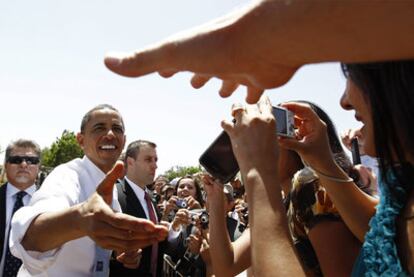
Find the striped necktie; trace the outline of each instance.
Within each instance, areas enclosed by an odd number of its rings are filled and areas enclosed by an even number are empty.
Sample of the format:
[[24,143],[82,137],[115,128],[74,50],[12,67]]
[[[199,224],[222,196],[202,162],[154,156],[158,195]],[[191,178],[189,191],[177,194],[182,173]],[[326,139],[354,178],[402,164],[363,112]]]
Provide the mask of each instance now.
[[[158,252],[158,243],[154,243],[152,246],[151,257],[151,272],[153,277],[157,276],[156,275],[157,268]],[[149,195],[146,191],[144,199],[145,198],[148,210],[149,218],[153,223],[157,224],[157,219],[155,215],[155,212]]]
[[[5,277],[15,277],[22,263],[21,260],[12,255],[9,248],[9,239],[10,227],[9,229],[8,234],[6,238],[7,238],[6,249],[5,262],[4,266],[3,275]],[[27,194],[25,191],[19,191],[16,195],[16,199],[14,203],[12,214],[12,216],[13,216],[15,212],[23,206],[23,200],[22,202],[23,197]],[[11,227],[11,219],[10,221],[10,225]]]

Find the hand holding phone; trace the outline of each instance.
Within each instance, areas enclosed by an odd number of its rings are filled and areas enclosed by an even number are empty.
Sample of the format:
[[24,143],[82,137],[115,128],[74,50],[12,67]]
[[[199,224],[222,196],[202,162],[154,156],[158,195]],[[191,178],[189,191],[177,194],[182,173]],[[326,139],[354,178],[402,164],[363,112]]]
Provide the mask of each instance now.
[[361,164],[361,160],[360,156],[359,145],[358,139],[359,138],[355,137],[351,139],[351,149],[353,164],[356,165]]
[[[204,152],[199,159],[200,164],[215,178],[220,180],[223,185],[228,182],[236,175],[239,170],[239,166],[233,152],[230,138],[227,133],[223,131]],[[272,112],[276,121],[276,129],[277,135],[287,137],[295,137],[294,114],[290,111],[281,107],[273,107]]]

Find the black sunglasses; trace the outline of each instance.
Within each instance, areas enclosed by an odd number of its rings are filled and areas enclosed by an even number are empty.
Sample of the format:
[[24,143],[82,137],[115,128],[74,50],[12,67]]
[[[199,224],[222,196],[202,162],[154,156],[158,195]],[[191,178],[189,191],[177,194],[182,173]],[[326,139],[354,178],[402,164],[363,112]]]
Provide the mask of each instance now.
[[29,165],[34,165],[39,163],[40,161],[39,157],[29,156],[10,156],[7,160],[8,163],[15,164],[20,164],[24,161]]

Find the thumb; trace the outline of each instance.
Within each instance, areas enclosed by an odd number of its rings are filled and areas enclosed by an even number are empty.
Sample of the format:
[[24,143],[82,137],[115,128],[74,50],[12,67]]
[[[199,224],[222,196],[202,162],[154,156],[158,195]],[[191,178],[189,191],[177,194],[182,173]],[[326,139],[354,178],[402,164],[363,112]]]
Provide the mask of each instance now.
[[112,203],[113,189],[114,185],[118,178],[122,177],[122,176],[124,169],[124,165],[122,161],[117,161],[113,167],[107,174],[102,182],[101,182],[97,188],[96,192],[103,198],[105,202],[109,205]]
[[294,151],[299,154],[300,154],[304,147],[303,143],[295,139],[283,137],[278,137],[278,143],[280,147],[290,150]]

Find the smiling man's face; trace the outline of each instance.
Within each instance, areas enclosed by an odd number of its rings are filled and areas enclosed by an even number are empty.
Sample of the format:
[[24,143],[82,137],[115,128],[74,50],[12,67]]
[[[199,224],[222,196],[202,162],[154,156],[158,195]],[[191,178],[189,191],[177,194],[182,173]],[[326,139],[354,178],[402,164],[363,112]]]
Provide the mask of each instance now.
[[112,109],[105,108],[94,111],[91,115],[89,120],[84,127],[84,131],[78,134],[77,139],[85,154],[93,163],[105,173],[107,173],[113,166],[119,157],[124,147],[125,142],[125,138],[123,122],[120,114]]

